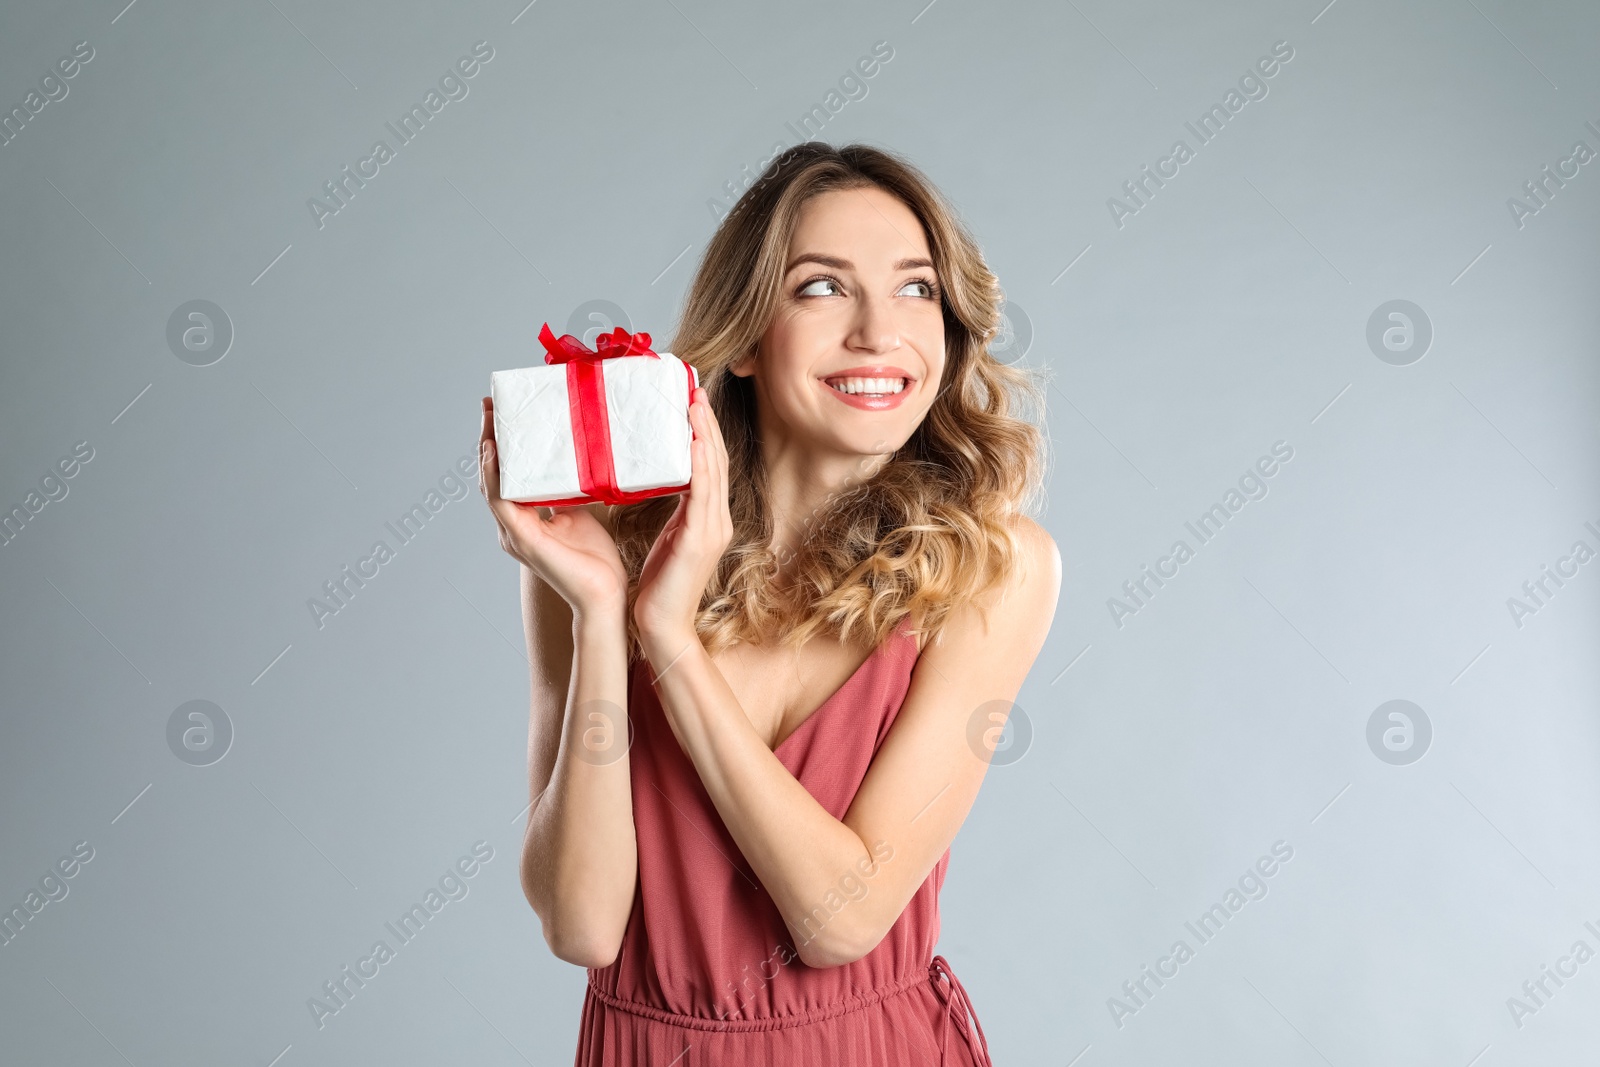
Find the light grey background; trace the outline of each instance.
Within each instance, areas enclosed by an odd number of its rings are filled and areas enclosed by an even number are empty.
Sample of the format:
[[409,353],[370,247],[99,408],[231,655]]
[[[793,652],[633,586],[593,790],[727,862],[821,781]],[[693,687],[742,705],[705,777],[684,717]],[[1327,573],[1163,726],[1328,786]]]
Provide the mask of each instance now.
[[[894,55],[817,135],[892,147],[923,167],[958,206],[1006,288],[1021,362],[1050,368],[1051,529],[1066,575],[1054,630],[1018,701],[1034,732],[1024,758],[995,766],[953,850],[940,945],[970,990],[999,1064],[1553,1064],[1589,1058],[1600,1035],[1600,961],[1589,960],[1531,1015],[1507,1005],[1600,922],[1599,562],[1589,561],[1518,625],[1507,602],[1600,526],[1596,289],[1600,161],[1589,162],[1519,228],[1507,201],[1582,142],[1600,151],[1600,9],[1579,2],[995,3],[748,5],[699,1],[322,5],[286,0],[224,5],[115,0],[96,5],[7,5],[0,19],[0,108],[12,109],[82,39],[95,55],[0,153],[0,507],[11,509],[81,440],[94,456],[0,553],[5,625],[0,763],[0,906],[9,911],[81,840],[95,855],[0,953],[0,1010],[8,1060],[89,1064],[569,1063],[584,974],[548,954],[515,877],[526,797],[527,686],[513,561],[501,553],[474,486],[403,546],[386,529],[473,451],[490,371],[538,361],[535,333],[597,298],[616,302],[637,328],[668,339],[722,197],[880,40]],[[320,1030],[306,1004],[480,839],[495,851],[468,887]],[[495,50],[467,87],[320,229],[306,202],[355,162],[479,40]],[[168,748],[168,720],[192,699],[220,705],[235,733],[223,760],[191,767]],[[224,358],[196,367],[168,347],[168,318],[189,300],[214,301],[235,331]],[[1394,366],[1367,345],[1368,317],[1397,298],[1420,306],[1435,335],[1422,359]],[[1368,718],[1393,698],[1424,709],[1433,737],[1421,760],[1394,766],[1367,746]],[[1280,40],[1295,54],[1209,145],[1185,130]],[[1279,840],[1294,854],[1206,946],[1185,930]],[[1281,440],[1294,454],[1208,545],[1185,530]],[[1182,137],[1196,156],[1119,228],[1106,202]],[[396,556],[320,629],[306,603],[382,538]],[[1196,555],[1120,627],[1107,603],[1181,537]],[[1108,1001],[1182,937],[1196,954],[1119,1027]]]

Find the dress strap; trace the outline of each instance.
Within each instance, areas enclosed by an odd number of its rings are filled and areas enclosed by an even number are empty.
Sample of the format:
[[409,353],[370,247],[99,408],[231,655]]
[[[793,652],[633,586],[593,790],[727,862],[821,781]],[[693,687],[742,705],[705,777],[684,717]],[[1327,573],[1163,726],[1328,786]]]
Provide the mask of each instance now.
[[[954,973],[945,957],[936,954],[930,963],[930,976],[937,991],[948,1007],[941,1030],[941,1061],[947,1058],[946,1043],[950,1018],[955,1018],[962,1036],[979,1067],[992,1067],[987,1042],[976,1012],[966,991]],[[972,1040],[972,1027],[976,1028],[979,1044],[975,1046]],[[948,992],[939,980],[942,976],[948,984]],[[973,1027],[967,1026],[969,1015]]]

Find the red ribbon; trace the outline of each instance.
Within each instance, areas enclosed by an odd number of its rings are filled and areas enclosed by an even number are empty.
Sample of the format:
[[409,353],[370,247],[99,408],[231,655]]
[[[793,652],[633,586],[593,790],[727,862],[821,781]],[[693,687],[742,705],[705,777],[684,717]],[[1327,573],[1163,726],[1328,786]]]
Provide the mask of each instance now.
[[610,334],[600,334],[596,339],[596,350],[591,350],[578,338],[569,334],[556,339],[547,322],[542,327],[539,338],[546,350],[545,363],[549,365],[579,360],[595,361],[623,356],[638,355],[659,358],[658,354],[650,349],[651,337],[645,332],[631,334],[622,327],[615,327]]
[[[569,334],[557,338],[546,322],[539,333],[547,365],[566,364],[567,394],[581,496],[535,502],[519,502],[526,506],[560,506],[600,501],[609,504],[623,504],[683,491],[688,485],[631,491],[620,490],[616,481],[605,392],[603,366],[605,360],[627,356],[661,357],[650,348],[651,339],[648,333],[631,334],[620,326],[596,338],[596,348],[591,350],[578,338]],[[690,401],[693,396],[694,374],[685,362]]]

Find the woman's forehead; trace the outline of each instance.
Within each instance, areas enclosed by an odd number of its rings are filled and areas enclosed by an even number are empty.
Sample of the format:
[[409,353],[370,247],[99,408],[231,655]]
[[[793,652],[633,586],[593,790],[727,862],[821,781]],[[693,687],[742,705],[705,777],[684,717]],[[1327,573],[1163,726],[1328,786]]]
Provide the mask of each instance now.
[[807,254],[824,255],[851,262],[860,267],[890,265],[907,258],[932,259],[923,226],[910,207],[896,197],[875,187],[830,191],[808,199],[803,206],[790,239],[788,264]]

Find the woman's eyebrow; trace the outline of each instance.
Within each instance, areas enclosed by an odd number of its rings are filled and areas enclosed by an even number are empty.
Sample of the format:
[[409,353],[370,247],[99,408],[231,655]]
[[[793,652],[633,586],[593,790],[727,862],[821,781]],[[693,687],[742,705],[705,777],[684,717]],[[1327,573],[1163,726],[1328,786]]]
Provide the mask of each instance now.
[[[785,269],[786,274],[798,265],[805,262],[812,262],[835,269],[852,271],[856,268],[850,261],[837,257],[821,253],[803,253],[790,262]],[[894,265],[893,270],[897,272],[922,267],[934,267],[933,263],[925,258],[904,258]]]

